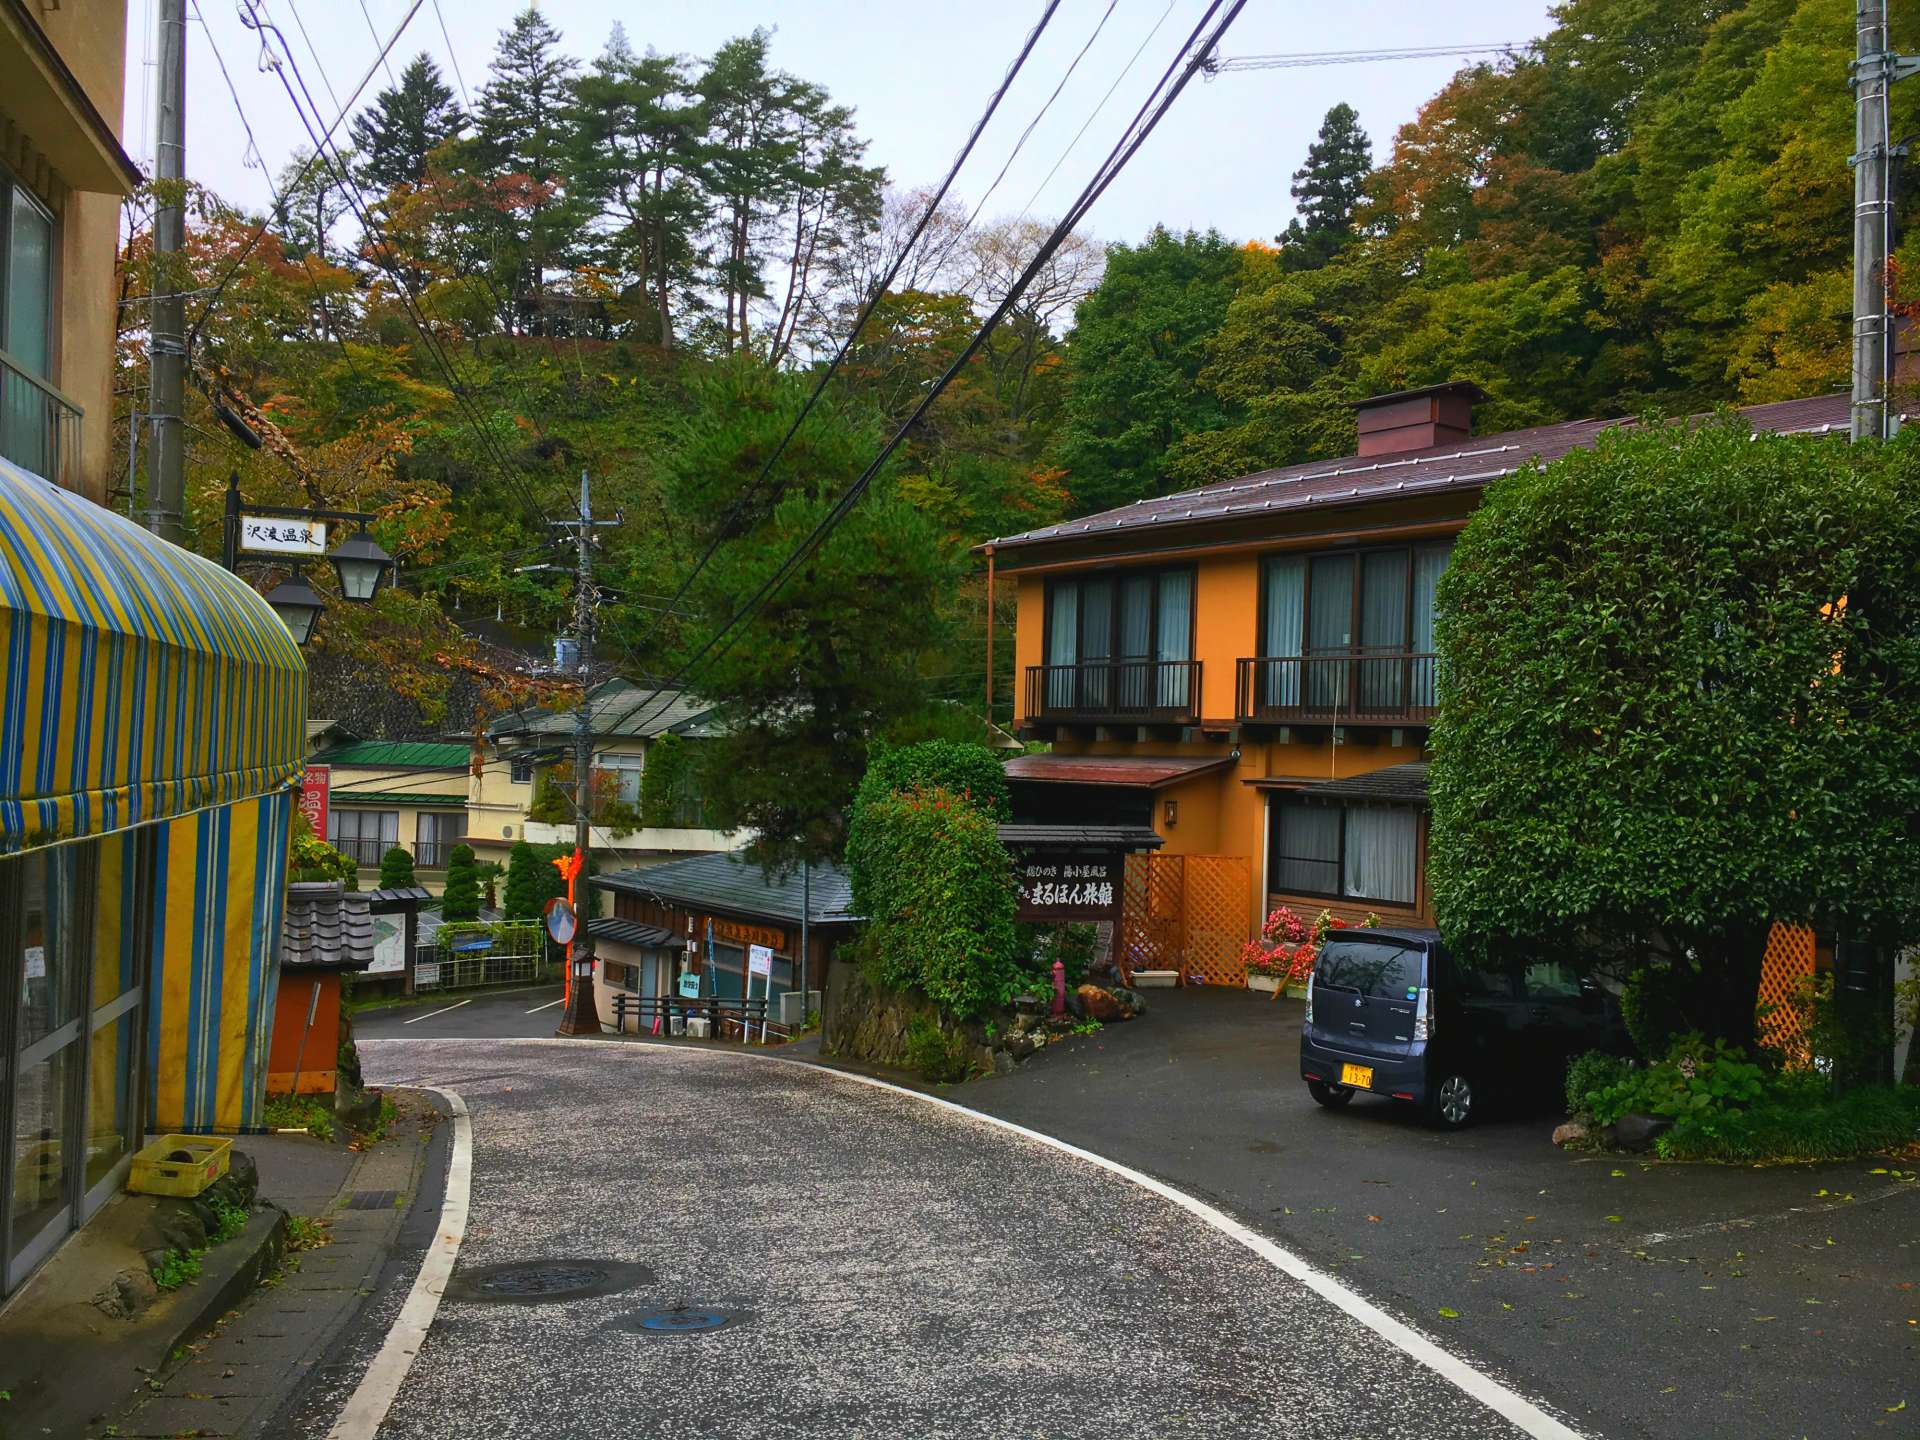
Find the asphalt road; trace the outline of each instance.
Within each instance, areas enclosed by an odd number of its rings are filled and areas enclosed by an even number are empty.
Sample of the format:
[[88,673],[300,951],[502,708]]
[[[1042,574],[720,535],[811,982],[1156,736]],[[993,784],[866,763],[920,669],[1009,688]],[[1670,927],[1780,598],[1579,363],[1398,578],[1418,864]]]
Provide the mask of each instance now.
[[[372,1083],[433,1083],[459,1092],[474,1117],[472,1209],[453,1285],[380,1433],[384,1439],[655,1434],[804,1437],[1177,1436],[1501,1437],[1521,1432],[1377,1333],[1189,1211],[1107,1170],[982,1121],[819,1069],[690,1047],[427,1037],[423,1020],[401,1038],[365,1046],[363,1062]],[[463,1298],[462,1288],[502,1262],[572,1259],[639,1265],[652,1273],[613,1293],[531,1305]],[[707,1334],[639,1335],[634,1317],[676,1306],[714,1307],[738,1322]],[[512,1026],[504,996],[461,1023]],[[323,1410],[287,1433],[324,1435]],[[363,1039],[406,1017],[362,1022]]]
[[[1393,1106],[1362,1101],[1337,1114],[1314,1107],[1296,1076],[1298,1007],[1225,991],[1152,993],[1147,1018],[1054,1047],[1008,1075],[944,1091],[953,1099],[1126,1163],[1213,1203],[1326,1270],[1522,1393],[1548,1400],[1585,1433],[1612,1439],[1920,1435],[1920,1184],[1872,1174],[1875,1164],[1757,1169],[1663,1165],[1562,1155],[1545,1141],[1556,1116],[1550,1101],[1452,1136],[1430,1131]],[[514,992],[444,1012],[439,1005],[369,1013],[357,1021],[362,1036],[550,1036],[557,1011],[541,1008],[558,993]],[[1117,1339],[1102,1362],[1115,1379],[1135,1372],[1144,1347]],[[1290,1353],[1313,1350],[1312,1330],[1259,1341]],[[407,1047],[369,1046],[382,1068]],[[1323,1431],[1344,1439],[1377,1433],[1350,1424]],[[1074,1234],[1076,1254],[1102,1243]]]

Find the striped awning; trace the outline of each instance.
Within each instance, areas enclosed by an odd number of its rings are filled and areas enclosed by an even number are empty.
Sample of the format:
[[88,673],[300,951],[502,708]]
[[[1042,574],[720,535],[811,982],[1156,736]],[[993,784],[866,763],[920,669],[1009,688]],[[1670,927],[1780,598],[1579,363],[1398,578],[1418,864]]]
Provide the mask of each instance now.
[[284,625],[251,587],[214,564],[22,469],[0,462],[0,852],[121,830],[272,792],[293,783],[302,766],[307,677],[304,660]]

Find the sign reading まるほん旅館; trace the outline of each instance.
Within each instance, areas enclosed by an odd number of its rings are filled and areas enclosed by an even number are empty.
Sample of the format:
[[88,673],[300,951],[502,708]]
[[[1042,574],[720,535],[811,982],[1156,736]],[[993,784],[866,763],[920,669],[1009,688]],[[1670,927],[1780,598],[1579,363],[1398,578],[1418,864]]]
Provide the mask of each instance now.
[[1123,890],[1124,854],[1117,852],[1034,851],[1016,852],[1015,865],[1018,887],[1016,920],[1026,922],[1102,921],[1118,919]]

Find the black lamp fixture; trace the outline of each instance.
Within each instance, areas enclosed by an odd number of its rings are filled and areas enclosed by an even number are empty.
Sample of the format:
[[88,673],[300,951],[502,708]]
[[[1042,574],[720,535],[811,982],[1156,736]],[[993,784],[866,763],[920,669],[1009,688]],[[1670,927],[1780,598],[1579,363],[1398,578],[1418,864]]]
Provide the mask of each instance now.
[[393,570],[393,558],[378,545],[362,526],[333,552],[330,558],[338,574],[343,598],[350,602],[369,603]]
[[303,574],[296,570],[265,596],[266,601],[286,626],[297,646],[304,646],[310,637],[315,622],[323,607],[322,597],[308,584]]

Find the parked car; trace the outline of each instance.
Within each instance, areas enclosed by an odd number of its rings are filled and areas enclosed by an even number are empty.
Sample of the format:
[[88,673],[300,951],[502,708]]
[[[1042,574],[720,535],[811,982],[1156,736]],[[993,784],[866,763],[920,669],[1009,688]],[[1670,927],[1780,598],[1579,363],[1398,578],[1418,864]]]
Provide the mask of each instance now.
[[1537,1094],[1543,1086],[1558,1095],[1570,1058],[1595,1048],[1628,1054],[1627,1035],[1615,1000],[1560,960],[1541,961],[1509,972],[1469,968],[1450,957],[1436,930],[1376,928],[1339,931],[1322,948],[1309,981],[1301,1044],[1301,1073],[1314,1100],[1329,1108],[1343,1107],[1362,1091],[1421,1107],[1440,1127],[1459,1128],[1471,1122],[1494,1096]]

